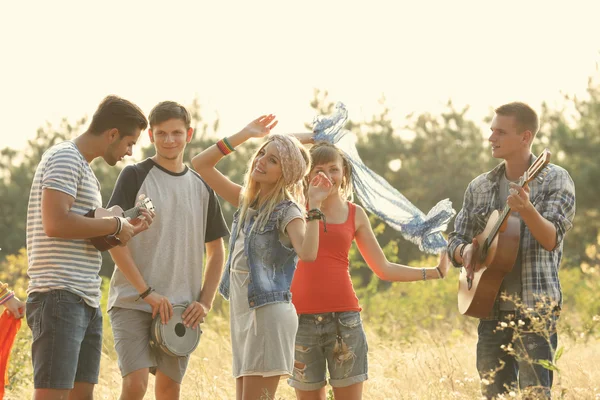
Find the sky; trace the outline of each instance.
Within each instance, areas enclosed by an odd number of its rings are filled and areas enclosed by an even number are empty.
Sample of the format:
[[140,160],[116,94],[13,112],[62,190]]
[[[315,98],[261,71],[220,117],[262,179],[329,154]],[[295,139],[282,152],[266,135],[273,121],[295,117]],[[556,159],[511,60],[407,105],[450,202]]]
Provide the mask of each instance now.
[[[97,1],[55,1],[0,2],[0,147],[22,149],[46,121],[56,125],[64,116],[72,120],[91,115],[106,94],[117,94],[138,104],[147,114],[158,101],[174,100],[186,105],[198,98],[207,121],[220,118],[220,135],[233,134],[262,113],[275,113],[279,120],[278,132],[303,131],[303,125],[315,116],[309,105],[315,89],[328,90],[330,100],[346,102],[352,120],[367,119],[380,109],[378,101],[384,96],[393,119],[399,123],[408,113],[439,113],[450,98],[457,107],[470,106],[469,117],[480,122],[494,107],[513,100],[526,101],[539,110],[542,101],[560,105],[563,94],[584,95],[589,76],[596,74],[600,55],[600,2],[594,1],[402,1],[210,1]],[[150,143],[145,134],[140,144]]]

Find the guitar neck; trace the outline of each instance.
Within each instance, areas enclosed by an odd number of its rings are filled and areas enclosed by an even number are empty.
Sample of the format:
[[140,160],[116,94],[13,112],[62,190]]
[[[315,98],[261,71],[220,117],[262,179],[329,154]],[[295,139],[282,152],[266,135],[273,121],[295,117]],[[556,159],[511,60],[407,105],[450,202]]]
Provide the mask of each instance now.
[[[522,188],[539,173],[549,162],[551,154],[549,150],[545,149],[529,168],[521,178],[518,184]],[[510,213],[511,210],[508,204],[506,204],[502,212],[490,234],[486,240],[488,246],[494,239],[498,233],[502,225]]]
[[140,207],[138,206],[135,207],[130,209],[126,211],[124,211],[122,216],[126,218],[130,218],[133,219],[140,215],[140,211],[139,213]]
[[[503,209],[497,221],[486,240],[486,245],[488,246],[494,240],[498,233],[502,225],[511,212],[510,205],[506,204]],[[527,182],[523,177],[518,184],[520,187],[524,187]]]

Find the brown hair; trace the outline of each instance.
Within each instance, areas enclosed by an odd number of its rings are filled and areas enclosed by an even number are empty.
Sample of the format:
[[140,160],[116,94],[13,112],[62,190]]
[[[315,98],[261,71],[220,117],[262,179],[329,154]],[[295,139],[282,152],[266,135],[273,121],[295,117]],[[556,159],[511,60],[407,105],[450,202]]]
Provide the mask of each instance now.
[[517,123],[519,130],[519,134],[527,130],[531,131],[534,138],[539,129],[539,121],[537,113],[527,104],[520,102],[510,102],[512,103],[505,104],[495,109],[495,114],[503,116],[513,116]]
[[88,131],[96,135],[98,135],[110,129],[116,128],[119,132],[120,138],[127,136],[133,135],[136,128],[143,130],[147,129],[148,124],[145,116],[138,106],[129,101],[114,95],[109,95],[101,102],[94,114]]
[[[338,159],[342,159],[343,173],[343,179],[340,186],[340,190],[343,198],[353,202],[352,168],[348,160],[344,153],[334,145],[328,142],[321,141],[315,143],[315,145],[311,147],[310,151],[311,161],[311,173],[315,166],[337,161]],[[308,183],[304,186],[308,189]]]
[[191,118],[189,113],[186,108],[177,102],[169,101],[164,101],[158,104],[150,111],[149,120],[151,129],[158,124],[173,119],[178,119],[184,122],[186,129],[189,129],[191,124]]

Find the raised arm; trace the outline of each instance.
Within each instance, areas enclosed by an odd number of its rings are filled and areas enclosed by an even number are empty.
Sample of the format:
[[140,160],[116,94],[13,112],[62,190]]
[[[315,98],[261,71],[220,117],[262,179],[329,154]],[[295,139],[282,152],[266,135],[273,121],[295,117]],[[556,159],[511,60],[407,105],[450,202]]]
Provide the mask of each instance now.
[[[319,227],[318,220],[313,220],[306,222],[300,219],[296,219],[287,224],[286,231],[291,241],[292,245],[298,256],[301,260],[311,262],[317,258],[319,243]],[[323,200],[327,197],[332,187],[332,182],[322,173],[320,173],[311,180],[308,192],[308,204],[310,210],[320,208]]]
[[313,144],[314,142],[314,133],[312,132],[307,132],[303,133],[289,133],[289,135],[293,136],[297,139],[303,144]]
[[[197,155],[192,160],[192,164],[194,168],[211,188],[222,198],[237,208],[239,206],[240,196],[242,187],[231,180],[216,169],[216,165],[224,155],[216,144],[206,149]],[[271,114],[267,116],[262,116],[253,121],[243,129],[237,133],[227,138],[229,144],[234,148],[240,145],[251,138],[260,138],[269,134],[271,130],[277,125],[278,121],[275,120],[275,116]]]
[[360,252],[369,267],[380,279],[391,281],[400,281],[405,282],[423,280],[423,272],[426,280],[435,279],[439,279],[445,277],[449,268],[448,258],[445,252],[440,256],[440,261],[436,267],[426,268],[417,268],[389,262],[386,257],[377,241],[366,213],[362,207],[356,206],[356,220],[357,230],[355,238]]

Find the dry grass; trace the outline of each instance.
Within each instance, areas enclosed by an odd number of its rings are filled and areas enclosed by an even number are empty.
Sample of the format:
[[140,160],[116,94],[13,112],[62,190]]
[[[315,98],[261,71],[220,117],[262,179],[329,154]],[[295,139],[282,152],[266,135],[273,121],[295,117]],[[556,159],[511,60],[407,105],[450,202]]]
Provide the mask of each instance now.
[[[443,281],[404,283],[395,284],[386,289],[360,294],[369,345],[369,379],[365,385],[364,399],[480,399],[479,380],[475,367],[476,331],[476,320],[458,315],[456,311],[456,280],[451,278]],[[560,371],[553,388],[553,397],[568,399],[600,399],[600,369],[595,366],[600,357],[600,297],[596,296],[600,288],[599,274],[586,275],[579,269],[561,270],[561,282],[566,296],[559,326],[559,346],[565,350],[557,365]],[[235,399],[235,382],[231,375],[231,351],[229,337],[228,305],[218,297],[214,309],[208,317],[200,345],[193,355],[182,388],[182,399]],[[32,391],[32,376],[30,355],[31,337],[29,329],[24,323],[12,353],[7,399],[22,400],[30,399]],[[121,379],[117,364],[110,325],[105,315],[104,326],[104,343],[100,382],[95,391],[96,399],[117,399],[120,393]],[[24,270],[26,263],[23,256],[0,268],[0,280],[4,271]],[[281,381],[276,399],[295,399],[294,393],[285,381]],[[153,399],[153,377],[145,399]],[[107,286],[105,281],[102,307],[106,308]]]
[[[369,356],[369,379],[365,386],[365,399],[479,399],[479,381],[475,367],[475,352],[476,338],[473,332],[462,333],[458,332],[448,333],[437,331],[432,334],[424,333],[419,337],[412,338],[410,343],[392,338],[381,338],[367,326],[370,347]],[[200,346],[193,355],[182,388],[182,399],[235,399],[235,384],[231,374],[231,353],[227,319],[216,315],[210,318],[210,327],[205,327]],[[553,388],[554,398],[579,399],[600,399],[600,371],[595,366],[600,356],[600,342],[595,339],[587,341],[566,339],[559,344],[567,348],[558,365],[562,371]],[[121,379],[112,342],[112,334],[107,324],[100,380],[95,393],[97,399],[118,399]],[[7,393],[6,399],[31,399],[32,385],[29,378]],[[276,399],[295,399],[294,393],[286,382],[281,381]],[[29,363],[28,348],[22,348],[14,362]],[[28,330],[25,326],[22,339],[18,345],[26,347]],[[146,399],[154,399],[152,377]],[[21,373],[30,377],[30,366],[26,367]]]

